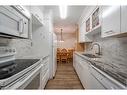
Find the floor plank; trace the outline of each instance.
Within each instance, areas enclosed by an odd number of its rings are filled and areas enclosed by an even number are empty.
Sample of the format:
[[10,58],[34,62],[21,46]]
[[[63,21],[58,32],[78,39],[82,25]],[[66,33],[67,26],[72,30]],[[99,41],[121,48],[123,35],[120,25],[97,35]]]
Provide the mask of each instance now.
[[73,67],[73,64],[71,63],[60,63],[59,65],[58,63],[56,74],[54,79],[48,81],[47,85],[46,85],[45,89],[84,89],[75,71]]

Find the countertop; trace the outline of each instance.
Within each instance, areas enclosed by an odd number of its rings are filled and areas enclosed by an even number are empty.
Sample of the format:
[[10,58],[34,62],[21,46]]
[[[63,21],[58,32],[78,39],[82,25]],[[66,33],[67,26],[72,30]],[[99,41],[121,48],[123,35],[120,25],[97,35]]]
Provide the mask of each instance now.
[[112,64],[108,64],[104,62],[103,57],[97,58],[89,58],[81,54],[85,53],[83,52],[76,52],[74,53],[80,56],[91,63],[91,64],[102,71],[116,80],[125,86],[127,86],[127,72],[121,72],[120,68],[121,70],[121,68],[116,66]]

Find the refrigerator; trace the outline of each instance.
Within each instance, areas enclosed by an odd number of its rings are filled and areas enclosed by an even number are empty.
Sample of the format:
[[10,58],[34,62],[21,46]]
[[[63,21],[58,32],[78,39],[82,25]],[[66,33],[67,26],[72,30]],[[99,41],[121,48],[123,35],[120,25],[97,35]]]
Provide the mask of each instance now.
[[50,72],[50,77],[49,75],[50,79],[53,79],[55,76],[56,71],[57,67],[57,37],[55,33],[52,33],[51,41],[50,50],[51,50],[50,54],[51,52],[50,56],[51,54],[50,59],[51,59],[50,62],[49,70]]
[[54,78],[57,68],[57,35],[56,37],[55,33],[53,33],[53,48],[52,46],[53,52],[52,51],[53,55],[53,76]]

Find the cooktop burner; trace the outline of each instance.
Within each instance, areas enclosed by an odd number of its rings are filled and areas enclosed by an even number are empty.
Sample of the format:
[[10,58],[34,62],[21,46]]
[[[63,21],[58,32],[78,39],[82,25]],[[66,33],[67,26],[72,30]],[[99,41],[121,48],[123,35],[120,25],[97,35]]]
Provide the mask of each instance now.
[[30,66],[39,61],[39,59],[17,59],[12,61],[6,62],[5,62],[2,64],[0,64],[0,79],[3,79],[8,78],[16,74]]

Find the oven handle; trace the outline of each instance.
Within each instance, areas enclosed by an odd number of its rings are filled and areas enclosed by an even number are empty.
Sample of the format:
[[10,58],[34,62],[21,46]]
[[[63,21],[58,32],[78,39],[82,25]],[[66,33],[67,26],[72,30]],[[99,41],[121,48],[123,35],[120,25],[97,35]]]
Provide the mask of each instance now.
[[[24,89],[27,85],[24,83],[30,81],[30,79],[33,79],[40,71],[41,70],[42,66],[40,66],[37,69],[32,72],[32,74],[30,74],[29,76],[26,76],[27,78],[24,79],[24,78],[21,81],[18,87],[17,87],[17,89],[20,89],[21,86],[23,86]],[[23,84],[25,84],[24,87]],[[25,86],[26,85],[26,86]]]

